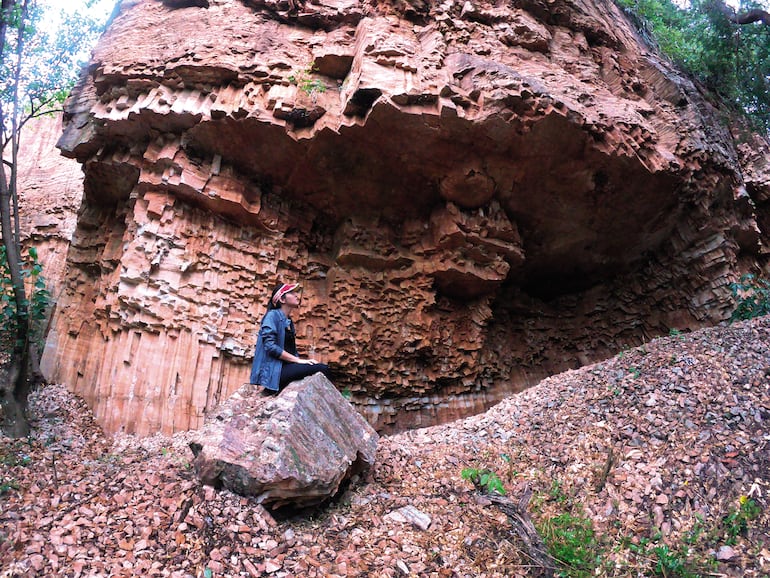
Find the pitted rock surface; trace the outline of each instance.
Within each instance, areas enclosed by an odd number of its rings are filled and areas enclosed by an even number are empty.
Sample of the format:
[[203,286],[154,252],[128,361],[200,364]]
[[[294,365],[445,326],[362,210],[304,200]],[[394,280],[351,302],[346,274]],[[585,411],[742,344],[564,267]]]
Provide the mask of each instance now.
[[762,139],[724,128],[714,104],[640,39],[622,13],[608,0],[523,1],[510,6],[485,2],[216,0],[205,2],[125,0],[94,53],[87,74],[69,102],[61,151],[83,163],[85,192],[43,364],[47,376],[83,395],[107,431],[145,434],[198,428],[209,412],[247,379],[257,329],[271,287],[278,279],[302,281],[306,292],[297,323],[300,349],[339,370],[338,387],[350,389],[353,401],[379,432],[431,424],[477,412],[550,374],[579,366],[661,334],[713,324],[729,316],[732,306],[729,284],[743,272],[767,267],[768,167]]

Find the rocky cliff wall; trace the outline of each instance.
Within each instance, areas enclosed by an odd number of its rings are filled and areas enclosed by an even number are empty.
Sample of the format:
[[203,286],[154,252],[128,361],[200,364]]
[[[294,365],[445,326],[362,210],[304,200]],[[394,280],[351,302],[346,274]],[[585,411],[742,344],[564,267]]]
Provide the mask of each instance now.
[[62,157],[54,146],[62,134],[62,115],[51,115],[35,118],[27,124],[21,136],[18,172],[19,208],[21,241],[24,248],[22,258],[27,259],[27,249],[34,247],[38,254],[38,260],[43,267],[43,273],[54,302],[62,290],[69,244],[77,223],[77,211],[83,195],[83,175],[80,164],[75,160]]
[[303,282],[304,298],[298,321],[300,346],[337,369],[336,385],[350,390],[354,400],[379,431],[434,423],[476,412],[554,372],[576,367],[658,334],[712,324],[730,315],[729,283],[742,271],[765,267],[770,183],[765,142],[744,134],[739,147],[723,123],[724,114],[638,38],[609,0],[487,2],[216,0],[195,1],[123,0],[70,103],[60,149],[84,165],[84,198],[68,258],[65,287],[58,303],[43,362],[45,373],[83,395],[107,430],[146,434],[199,427],[205,412],[246,381],[257,329],[271,286],[279,279]]

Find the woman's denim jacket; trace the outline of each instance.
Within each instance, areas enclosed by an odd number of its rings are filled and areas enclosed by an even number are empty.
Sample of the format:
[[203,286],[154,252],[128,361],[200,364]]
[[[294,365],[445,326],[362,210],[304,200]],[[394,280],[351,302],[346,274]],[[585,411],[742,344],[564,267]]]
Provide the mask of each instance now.
[[284,349],[285,333],[286,329],[290,327],[290,319],[279,309],[271,309],[263,317],[257,341],[250,379],[250,383],[262,386],[273,391],[278,391],[282,362],[279,358]]

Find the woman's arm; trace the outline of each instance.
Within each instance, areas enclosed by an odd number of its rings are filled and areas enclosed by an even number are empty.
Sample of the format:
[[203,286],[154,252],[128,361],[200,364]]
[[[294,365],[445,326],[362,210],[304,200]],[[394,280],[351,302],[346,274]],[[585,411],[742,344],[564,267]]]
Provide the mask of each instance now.
[[271,311],[263,318],[259,333],[264,348],[269,356],[280,359],[284,351],[282,345],[282,341],[279,336],[279,332],[283,329],[279,327],[280,323],[280,316]]
[[313,359],[302,359],[284,350],[279,357],[280,360],[292,363],[305,364],[314,364],[319,363]]

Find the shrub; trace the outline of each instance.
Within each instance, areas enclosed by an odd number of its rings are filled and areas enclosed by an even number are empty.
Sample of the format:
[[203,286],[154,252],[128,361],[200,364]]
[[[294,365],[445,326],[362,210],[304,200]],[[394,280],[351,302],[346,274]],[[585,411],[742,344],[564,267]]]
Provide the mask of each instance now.
[[[29,321],[30,332],[29,337],[38,347],[42,346],[47,312],[50,305],[51,295],[46,286],[46,281],[42,274],[42,266],[38,261],[37,251],[34,247],[29,249],[28,253],[29,257],[21,273],[31,285],[30,297],[25,304],[25,309],[17,313],[17,305],[13,292],[13,287],[6,257],[6,249],[5,245],[0,245],[0,331],[3,339],[12,339],[16,336],[17,323],[27,317]],[[11,344],[5,343],[6,348]]]
[[326,91],[326,86],[323,81],[317,78],[312,78],[312,74],[316,73],[317,69],[314,62],[312,63],[304,69],[293,72],[288,78],[289,83],[296,86],[308,95],[313,97],[318,93],[322,93]]
[[745,320],[764,315],[770,313],[770,281],[756,277],[752,274],[744,274],[738,283],[733,283],[729,286],[736,301],[736,308],[731,317],[731,321],[740,320]]
[[546,544],[550,555],[567,569],[560,575],[578,578],[592,576],[601,563],[601,548],[596,539],[591,520],[587,518],[565,513],[546,520],[538,529]]
[[727,544],[734,545],[739,535],[745,535],[748,530],[748,522],[757,518],[761,512],[760,508],[754,500],[745,496],[741,496],[739,500],[739,505],[738,509],[732,508],[727,515],[723,518],[722,523],[725,533],[725,540]]

